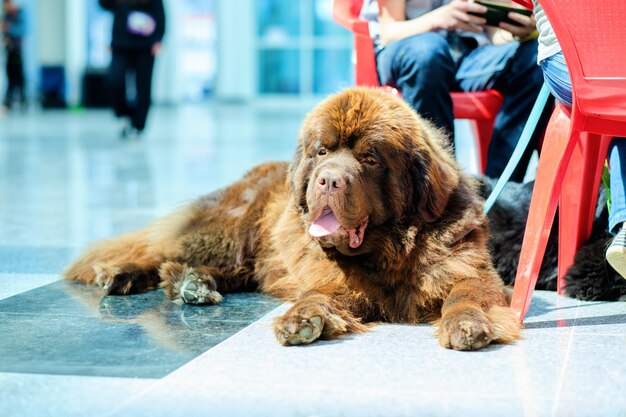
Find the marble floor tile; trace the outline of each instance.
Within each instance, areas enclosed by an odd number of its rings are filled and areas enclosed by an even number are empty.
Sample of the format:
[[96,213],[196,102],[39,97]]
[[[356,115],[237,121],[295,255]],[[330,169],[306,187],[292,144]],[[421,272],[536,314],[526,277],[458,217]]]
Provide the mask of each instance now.
[[[531,327],[524,330],[524,339],[512,345],[493,346],[478,352],[455,352],[439,347],[430,326],[378,325],[369,333],[303,347],[282,347],[274,339],[271,329],[271,318],[285,310],[285,306],[174,372],[122,409],[116,415],[146,416],[159,412],[172,416],[263,416],[282,415],[289,416],[312,415],[335,416],[456,416],[461,415],[506,416],[618,416],[626,410],[626,398],[622,395],[626,378],[626,363],[623,359],[626,334],[594,337],[575,333],[576,323],[560,327]],[[552,321],[563,301],[553,293],[537,292],[535,307],[531,314],[536,323]],[[565,320],[576,318],[578,307],[560,311]],[[590,312],[599,304],[591,303]],[[179,408],[181,400],[187,407]],[[608,330],[616,324],[606,324]]]
[[231,336],[282,303],[262,294],[239,294],[227,295],[219,306],[199,306],[179,305],[167,299],[161,290],[135,295],[102,297],[99,289],[65,281],[60,281],[0,301],[0,372],[155,378],[162,377]]

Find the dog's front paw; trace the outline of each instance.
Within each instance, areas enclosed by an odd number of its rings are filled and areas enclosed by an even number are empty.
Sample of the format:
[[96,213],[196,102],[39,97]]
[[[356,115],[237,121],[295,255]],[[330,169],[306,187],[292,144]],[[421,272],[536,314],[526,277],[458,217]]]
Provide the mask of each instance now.
[[322,333],[325,323],[324,314],[321,308],[314,306],[306,308],[295,306],[284,315],[275,319],[274,326],[275,335],[280,343],[285,346],[292,345],[308,344],[318,339]]
[[216,290],[216,286],[212,277],[203,275],[189,268],[180,285],[179,294],[183,301],[188,304],[219,304],[222,300],[222,295]]
[[438,333],[440,345],[444,347],[459,350],[474,350],[482,348],[488,345],[494,338],[494,333],[487,317],[482,310],[475,308],[467,308],[459,311],[447,314],[442,317]]

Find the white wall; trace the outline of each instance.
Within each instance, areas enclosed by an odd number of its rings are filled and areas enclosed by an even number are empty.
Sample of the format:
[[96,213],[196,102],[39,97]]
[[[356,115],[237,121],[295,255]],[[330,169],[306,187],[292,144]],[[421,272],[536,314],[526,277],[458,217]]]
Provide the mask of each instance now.
[[217,0],[217,20],[218,24],[217,47],[217,67],[216,96],[221,99],[230,100],[247,100],[253,98],[256,92],[256,47],[255,42],[256,20],[254,14],[254,0]]
[[67,0],[36,0],[37,14],[36,21],[30,20],[30,28],[34,29],[36,24],[37,46],[37,56],[39,65],[59,65],[64,63],[66,55],[66,9],[65,4]]
[[86,66],[87,58],[87,48],[86,9],[85,0],[65,0],[65,22],[68,22],[65,28],[65,39],[64,37],[65,48],[64,63],[66,72],[67,88],[67,99],[70,104],[76,104],[80,102],[82,78]]
[[172,0],[164,0],[165,11],[166,15],[166,31],[162,51],[156,58],[153,79],[153,102],[163,104],[176,104],[181,101],[183,93],[180,88],[177,88],[180,77],[179,72],[178,60],[179,51],[176,47],[179,39],[179,27],[175,22],[180,21],[180,17],[182,13],[180,1]]

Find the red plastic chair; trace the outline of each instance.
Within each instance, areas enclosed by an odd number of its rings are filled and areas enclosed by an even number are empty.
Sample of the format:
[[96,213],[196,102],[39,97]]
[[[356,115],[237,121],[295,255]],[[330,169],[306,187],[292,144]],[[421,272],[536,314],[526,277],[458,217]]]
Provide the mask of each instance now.
[[511,306],[518,314],[521,321],[528,310],[558,203],[559,213],[558,291],[562,293],[565,273],[572,264],[577,250],[590,235],[603,163],[612,136],[626,137],[626,27],[623,20],[626,13],[626,2],[622,0],[589,1],[585,0],[539,0],[551,23],[562,48],[572,81],[573,93],[573,106],[571,110],[557,104],[547,129],[541,154],[516,278]]
[[[484,173],[486,167],[488,150],[494,126],[495,118],[502,105],[503,99],[500,93],[494,90],[467,93],[457,92],[452,93],[453,108],[455,119],[470,119],[476,139],[480,171]],[[373,42],[370,36],[368,20],[358,18],[364,0],[333,0],[333,17],[336,22],[354,34],[354,46],[356,54],[355,71],[356,86],[380,86],[377,74]],[[384,86],[392,92],[399,93],[392,86]]]

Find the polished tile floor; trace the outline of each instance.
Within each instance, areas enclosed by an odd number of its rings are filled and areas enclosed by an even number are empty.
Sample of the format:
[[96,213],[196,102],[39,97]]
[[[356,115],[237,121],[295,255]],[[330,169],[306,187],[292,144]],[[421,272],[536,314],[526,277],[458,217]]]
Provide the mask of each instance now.
[[[462,353],[439,348],[430,326],[379,325],[368,334],[296,348],[281,348],[270,331],[271,320],[289,306],[260,294],[232,294],[219,306],[201,308],[170,303],[159,291],[130,297],[101,297],[97,290],[61,281],[58,273],[79,250],[91,241],[137,228],[192,198],[232,182],[257,162],[290,159],[299,124],[309,107],[305,104],[286,107],[223,105],[154,109],[146,137],[138,142],[118,141],[116,123],[107,111],[27,113],[0,116],[0,416],[421,416],[626,416],[626,303],[583,303],[546,292],[536,292],[526,325],[525,339],[511,346],[494,346],[480,352]],[[468,140],[462,136],[458,152],[470,152]],[[465,158],[469,171],[476,167]]]

